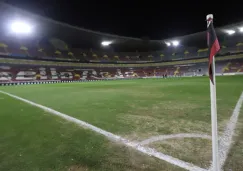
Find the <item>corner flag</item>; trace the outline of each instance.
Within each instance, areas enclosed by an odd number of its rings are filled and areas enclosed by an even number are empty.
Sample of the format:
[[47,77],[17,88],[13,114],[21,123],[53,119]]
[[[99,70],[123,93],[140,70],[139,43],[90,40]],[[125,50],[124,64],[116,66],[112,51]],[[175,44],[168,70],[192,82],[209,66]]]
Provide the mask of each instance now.
[[213,16],[212,14],[207,16],[207,37],[209,53],[209,73],[210,81],[211,79],[212,83],[214,83],[213,76],[213,71],[212,67],[213,59],[216,54],[220,49],[220,46],[214,29],[213,22]]
[[215,56],[216,54],[220,49],[219,43],[213,26],[213,16],[214,15],[210,14],[208,15],[207,16],[207,39],[209,51],[209,68],[210,88],[211,108],[211,115],[212,143],[212,161],[213,171],[220,171],[221,169],[219,164],[218,145],[217,117],[217,113],[216,94],[216,88],[215,69]]

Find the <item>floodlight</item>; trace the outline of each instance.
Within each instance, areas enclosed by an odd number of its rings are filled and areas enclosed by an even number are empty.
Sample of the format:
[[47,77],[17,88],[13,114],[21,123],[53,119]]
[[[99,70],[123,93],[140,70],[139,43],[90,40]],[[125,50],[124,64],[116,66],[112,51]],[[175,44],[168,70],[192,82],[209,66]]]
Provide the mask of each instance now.
[[103,41],[101,44],[104,46],[108,46],[113,42],[109,41]]
[[226,33],[230,35],[234,34],[235,32],[235,30],[227,30]]
[[175,40],[176,41],[172,41],[173,46],[178,46],[179,45],[179,41]]
[[240,27],[239,30],[241,32],[243,32],[243,27]]
[[165,42],[167,46],[171,46],[171,43],[169,42]]
[[14,21],[11,25],[11,30],[15,33],[21,33],[28,34],[32,32],[32,28],[31,25],[30,25],[27,23],[20,21]]

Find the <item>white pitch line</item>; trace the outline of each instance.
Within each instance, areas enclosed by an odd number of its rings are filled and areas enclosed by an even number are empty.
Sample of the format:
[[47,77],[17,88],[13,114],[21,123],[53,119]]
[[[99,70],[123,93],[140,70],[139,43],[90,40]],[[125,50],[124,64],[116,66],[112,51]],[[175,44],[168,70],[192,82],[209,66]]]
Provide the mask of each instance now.
[[157,141],[161,141],[169,139],[182,138],[199,138],[211,140],[211,136],[203,134],[187,133],[181,133],[179,134],[174,134],[166,135],[162,135],[150,137],[150,138],[143,141],[138,144],[142,145],[146,145]]
[[[234,131],[235,131],[236,126],[238,118],[243,101],[243,91],[235,107],[232,115],[230,119],[227,124],[223,134],[220,138],[219,136],[219,158],[220,170],[222,170],[222,168],[226,160],[230,149],[233,142]],[[212,164],[209,169],[210,170],[212,170]]]
[[101,134],[111,140],[117,142],[122,143],[125,145],[150,156],[152,156],[162,160],[167,161],[167,162],[185,169],[191,171],[206,171],[208,170],[199,167],[192,164],[173,157],[159,152],[152,148],[150,148],[142,146],[135,142],[131,142],[131,141],[114,134],[111,133],[101,129],[88,123],[83,121],[67,115],[45,106],[36,103],[20,97],[6,92],[0,90],[0,93],[2,93],[9,96],[24,102],[48,112],[51,114],[56,115],[71,122],[75,123],[80,126],[86,128],[87,128],[97,133]]

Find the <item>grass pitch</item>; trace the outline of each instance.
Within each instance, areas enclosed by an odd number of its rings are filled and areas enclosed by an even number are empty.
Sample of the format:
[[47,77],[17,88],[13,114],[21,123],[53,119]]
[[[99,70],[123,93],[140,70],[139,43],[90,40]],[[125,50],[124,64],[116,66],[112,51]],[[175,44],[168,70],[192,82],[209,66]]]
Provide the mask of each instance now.
[[[184,133],[198,133],[211,134],[210,100],[209,91],[209,79],[204,77],[196,78],[158,79],[136,80],[112,81],[77,83],[20,86],[12,87],[1,87],[0,89],[13,94],[54,109],[94,125],[105,130],[122,136],[134,141],[141,141],[157,135]],[[110,142],[103,137],[45,112],[41,110],[2,94],[0,94],[0,131],[1,135],[0,140],[0,170],[8,171],[23,170],[48,170],[52,171],[77,170],[147,170],[183,170],[167,163],[141,154],[121,145]],[[209,166],[211,158],[211,144],[210,140],[192,139],[181,139],[153,143],[148,145],[162,152],[173,156],[185,161],[193,163],[205,168]],[[230,117],[237,101],[243,89],[243,76],[230,76],[228,77],[217,77],[217,98],[219,131],[221,134]],[[242,125],[243,111],[240,116],[235,143],[224,168],[238,170],[243,167],[242,161],[243,149]]]

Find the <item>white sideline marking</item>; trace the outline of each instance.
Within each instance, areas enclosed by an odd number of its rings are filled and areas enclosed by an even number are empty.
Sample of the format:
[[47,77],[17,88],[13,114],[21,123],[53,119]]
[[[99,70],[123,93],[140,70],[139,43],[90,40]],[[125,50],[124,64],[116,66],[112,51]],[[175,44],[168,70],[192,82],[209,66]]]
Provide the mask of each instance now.
[[169,139],[182,138],[198,138],[207,139],[211,140],[211,136],[203,134],[187,133],[179,133],[181,134],[176,134],[164,135],[154,136],[139,143],[141,145],[146,145],[157,141],[161,141]]
[[[235,107],[232,115],[230,119],[227,124],[223,134],[220,138],[219,136],[219,160],[220,168],[222,171],[222,168],[226,160],[230,149],[233,142],[234,131],[236,127],[237,122],[240,111],[243,101],[243,91]],[[209,169],[210,170],[212,170],[212,164]]]
[[27,103],[31,105],[42,109],[50,113],[51,114],[56,115],[69,121],[77,124],[82,127],[87,128],[93,131],[103,135],[109,139],[123,144],[129,147],[131,147],[143,153],[157,158],[163,160],[180,167],[190,171],[206,171],[208,170],[199,167],[192,164],[173,157],[159,152],[152,148],[150,148],[142,146],[135,142],[132,142],[124,138],[101,129],[81,120],[79,120],[75,118],[62,113],[55,110],[39,104],[33,102],[28,100],[9,93],[0,90],[0,93],[2,93],[9,96],[19,100]]

